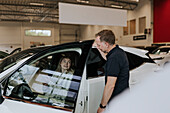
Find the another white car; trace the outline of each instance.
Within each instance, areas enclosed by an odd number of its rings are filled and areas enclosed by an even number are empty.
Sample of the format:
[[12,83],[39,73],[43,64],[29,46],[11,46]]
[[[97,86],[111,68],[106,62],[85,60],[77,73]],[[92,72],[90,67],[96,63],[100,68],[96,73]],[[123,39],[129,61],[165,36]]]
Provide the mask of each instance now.
[[[170,64],[167,64],[164,69],[156,73],[151,72],[146,75],[149,75],[149,77],[140,84],[135,86],[135,87],[133,90],[133,92],[125,92],[121,95],[120,95],[109,104],[108,109],[107,107],[105,113],[113,113],[113,111],[117,113],[169,113],[170,111],[169,107],[170,103],[170,81],[169,83],[170,75],[169,77],[170,69]],[[122,108],[123,106],[123,110]]]
[[[105,61],[97,49],[92,47],[94,41],[93,40],[89,41],[77,42],[48,47],[29,49],[8,57],[2,60],[0,64],[0,77],[1,85],[3,88],[3,93],[0,97],[0,113],[35,113],[39,112],[44,113],[94,113],[96,112],[101,100],[103,91],[105,84],[104,73],[104,69]],[[135,84],[140,83],[142,79],[146,78],[146,74],[150,71],[154,72],[157,68],[157,64],[148,56],[146,55],[147,51],[139,49],[128,47],[120,47],[126,52],[129,62],[130,74],[130,78],[129,82],[131,90]],[[68,74],[64,74],[56,71],[59,61],[62,56],[69,56],[72,61],[72,68],[75,70],[73,75]]]
[[154,50],[153,51],[150,55],[150,57],[154,59],[159,58],[163,58],[167,55],[170,55],[170,46],[161,46],[156,49]]
[[150,54],[149,55],[154,61],[155,63],[156,61],[157,65],[161,66],[159,67],[165,67],[163,66],[170,62],[170,46],[160,46],[160,47],[156,49]]

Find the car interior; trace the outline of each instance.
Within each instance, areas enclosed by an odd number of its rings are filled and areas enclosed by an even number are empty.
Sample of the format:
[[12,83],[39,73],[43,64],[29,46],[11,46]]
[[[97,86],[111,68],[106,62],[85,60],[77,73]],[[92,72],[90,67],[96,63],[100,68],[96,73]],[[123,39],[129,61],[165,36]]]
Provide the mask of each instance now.
[[59,64],[59,60],[64,56],[68,56],[71,60],[72,63],[71,68],[76,71],[77,63],[79,60],[80,55],[78,52],[74,51],[64,51],[66,52],[61,52],[49,55],[45,55],[35,60],[34,60],[29,64],[24,65],[24,66],[14,73],[8,80],[7,91],[5,95],[6,95],[13,98],[22,99],[29,101],[34,102],[45,105],[57,106],[65,108],[73,109],[74,107],[75,101],[78,91],[80,83],[81,77],[77,76],[73,74],[69,74],[58,72],[57,73],[56,69]]

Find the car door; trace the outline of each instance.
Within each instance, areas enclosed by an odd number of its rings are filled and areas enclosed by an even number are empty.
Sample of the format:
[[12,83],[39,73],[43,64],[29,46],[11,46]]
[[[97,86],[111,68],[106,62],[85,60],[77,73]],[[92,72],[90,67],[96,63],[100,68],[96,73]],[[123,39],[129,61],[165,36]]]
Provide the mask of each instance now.
[[[101,101],[105,84],[104,73],[105,62],[106,62],[100,54],[98,50],[96,48],[92,48],[90,52],[89,53],[89,57],[86,64],[86,84],[87,88],[86,95],[87,95],[85,105],[86,103],[86,108],[85,113],[93,113],[97,112],[97,110]],[[142,77],[144,78],[147,72],[148,72],[153,69],[153,68],[156,64],[142,51],[134,48],[125,47],[123,48],[127,56],[129,63],[130,72],[130,76],[129,83],[131,89],[133,85],[138,83],[141,79]]]
[[[37,54],[28,60],[23,64],[14,72],[10,76],[5,82],[5,89],[3,94],[4,96],[4,100],[0,107],[3,113],[23,113],[21,112],[30,113],[35,113],[39,112],[44,113],[67,113],[69,112],[82,113],[78,111],[83,111],[84,107],[81,103],[82,103],[83,94],[79,90],[82,86],[81,80],[83,76],[84,68],[87,56],[90,48],[91,48],[93,41],[88,41],[80,43],[82,42],[66,44],[54,47],[49,48]],[[74,74],[60,72],[56,70],[59,64],[59,60],[64,56],[68,56],[72,61],[72,70],[74,70]]]
[[92,48],[90,52],[89,51],[89,55],[86,65],[86,78],[87,90],[86,95],[87,93],[86,102],[86,113],[96,113],[98,108],[101,101],[105,84],[104,71],[104,66],[106,61],[103,58],[99,52],[96,48]]

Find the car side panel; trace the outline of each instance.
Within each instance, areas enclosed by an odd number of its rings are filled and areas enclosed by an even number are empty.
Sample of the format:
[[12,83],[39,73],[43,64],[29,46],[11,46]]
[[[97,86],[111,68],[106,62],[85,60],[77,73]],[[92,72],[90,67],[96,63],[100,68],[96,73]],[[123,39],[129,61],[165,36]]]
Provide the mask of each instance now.
[[71,112],[57,109],[52,109],[50,108],[37,105],[30,104],[22,102],[10,100],[9,99],[5,99],[3,103],[1,104],[0,109],[0,113],[38,113],[36,112],[41,113],[73,113]]
[[130,76],[129,83],[130,89],[133,89],[133,85],[134,87],[135,85],[140,83],[141,82],[145,79],[147,79],[148,76],[153,75],[149,73],[154,73],[157,69],[156,68],[156,64],[154,63],[143,63],[142,65],[130,71]]

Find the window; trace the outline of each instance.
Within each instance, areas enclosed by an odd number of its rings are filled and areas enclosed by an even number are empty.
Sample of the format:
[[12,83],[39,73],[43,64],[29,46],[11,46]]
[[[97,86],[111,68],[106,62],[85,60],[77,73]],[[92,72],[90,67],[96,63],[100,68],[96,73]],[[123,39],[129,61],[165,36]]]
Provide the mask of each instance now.
[[51,30],[25,30],[25,35],[28,36],[43,36],[50,37],[51,35]]
[[146,17],[142,17],[140,18],[139,19],[139,33],[144,33],[144,31],[146,27]]
[[130,33],[128,32],[129,26],[129,21],[127,21],[127,27],[123,27],[123,35],[128,35]]
[[136,34],[136,20],[134,19],[135,20],[130,20],[130,34]]
[[[51,52],[41,56],[31,61],[29,62],[31,63],[26,64],[18,70],[9,78],[7,87],[8,87],[5,95],[10,97],[24,100],[33,102],[38,104],[51,107],[50,106],[57,108],[58,107],[63,108],[74,109],[77,96],[81,79],[81,76],[79,76],[75,75],[75,71],[77,70],[77,64],[79,60],[81,53],[81,49],[79,48],[75,48],[71,49],[68,49],[56,51]],[[62,62],[66,63],[63,66]]]
[[0,51],[0,59],[2,59],[9,55],[9,54],[2,51]]
[[47,47],[42,47],[40,48],[32,48],[25,50],[22,51],[11,56],[5,58],[1,60],[0,61],[0,73],[11,67],[16,64],[20,61],[30,56],[31,56],[40,51],[49,48]]
[[170,53],[170,48],[158,48],[151,53],[153,54],[162,55]]
[[127,52],[126,53],[128,59],[129,65],[129,69],[132,70],[138,67],[144,63],[144,62],[153,63],[153,60],[151,59],[143,58],[134,54]]
[[99,52],[96,48],[92,48],[92,50],[90,52],[89,57],[87,63],[87,78],[92,78],[102,76],[104,76],[104,66],[106,61],[105,61]]

